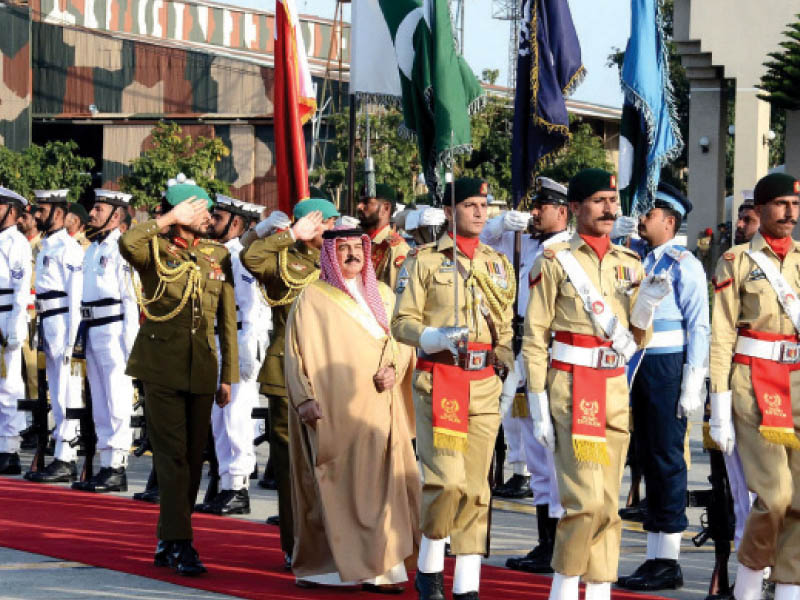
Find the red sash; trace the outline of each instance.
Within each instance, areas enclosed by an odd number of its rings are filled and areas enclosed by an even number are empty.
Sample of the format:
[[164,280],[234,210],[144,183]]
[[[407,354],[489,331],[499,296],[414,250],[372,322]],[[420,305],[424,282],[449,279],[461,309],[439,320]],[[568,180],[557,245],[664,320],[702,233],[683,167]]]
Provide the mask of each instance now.
[[[551,360],[551,367],[573,374],[572,383],[572,441],[575,457],[582,462],[592,462],[604,465],[610,464],[606,441],[606,379],[625,374],[625,367],[610,369],[600,369],[575,365],[555,360]],[[555,340],[573,346],[591,348],[611,346],[611,342],[595,336],[560,331],[556,332]]]
[[[761,435],[768,441],[795,449],[800,449],[800,439],[795,435],[792,408],[790,372],[800,370],[800,364],[787,364],[735,353],[734,362],[750,366],[751,370],[751,379],[758,406],[762,414],[762,422],[759,428]],[[739,336],[768,341],[798,341],[798,335],[787,335],[763,332],[743,328],[738,331]]]
[[[468,371],[454,365],[448,365],[419,358],[415,369],[432,373],[432,405],[433,439],[434,447],[465,452],[468,442],[470,387],[470,382],[495,376],[494,368],[490,365],[480,370]],[[491,344],[469,343],[468,350],[491,350]]]

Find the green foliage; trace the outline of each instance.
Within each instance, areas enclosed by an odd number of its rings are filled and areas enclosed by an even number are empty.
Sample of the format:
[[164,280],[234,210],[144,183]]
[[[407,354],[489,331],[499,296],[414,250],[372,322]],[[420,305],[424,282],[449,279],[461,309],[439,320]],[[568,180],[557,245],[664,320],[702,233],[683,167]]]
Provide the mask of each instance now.
[[82,157],[77,154],[78,146],[74,141],[63,142],[51,141],[44,146],[32,145],[20,153],[0,146],[0,184],[11,189],[33,201],[33,190],[70,189],[68,197],[71,202],[77,201],[85,189],[91,185],[91,171],[95,162],[90,158]]
[[133,195],[133,205],[138,206],[150,206],[160,202],[162,192],[166,189],[167,181],[182,172],[210,193],[229,193],[230,184],[216,178],[216,165],[224,157],[229,155],[230,151],[219,138],[193,137],[189,135],[184,135],[180,126],[173,122],[162,122],[152,129],[152,147],[142,152],[140,156],[132,161],[130,172],[120,179],[120,186],[122,190]]
[[770,53],[769,56],[772,60],[764,64],[768,69],[762,78],[760,88],[766,93],[759,95],[760,98],[769,102],[775,107],[786,110],[800,110],[800,14],[797,14],[798,21],[788,25],[789,30],[783,33],[787,39],[779,44],[784,51]]
[[[471,155],[458,158],[454,171],[456,176],[482,177],[488,181],[495,198],[509,202],[511,195],[511,164],[513,108],[507,99],[499,96],[489,96],[484,110],[472,117],[473,151]],[[375,163],[376,181],[396,187],[407,203],[415,198],[414,185],[421,170],[416,142],[401,136],[398,132],[403,116],[397,109],[381,109],[370,115],[371,154]],[[542,174],[564,182],[582,168],[589,167],[611,168],[601,138],[595,134],[589,124],[576,120],[572,122],[573,139]],[[318,168],[311,174],[311,180],[321,187],[331,190],[346,186],[348,151],[348,112],[331,116],[330,124],[334,132],[332,146],[327,149],[325,165]],[[365,118],[359,115],[355,154],[356,179],[361,180],[363,174]]]
[[499,69],[483,69],[481,76],[481,80],[491,85],[495,84],[498,78],[500,73]]

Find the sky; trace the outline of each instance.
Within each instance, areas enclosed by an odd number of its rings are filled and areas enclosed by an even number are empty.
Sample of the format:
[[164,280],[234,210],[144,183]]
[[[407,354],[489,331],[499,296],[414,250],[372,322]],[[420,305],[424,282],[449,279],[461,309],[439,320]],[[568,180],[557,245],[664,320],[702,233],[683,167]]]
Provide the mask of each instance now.
[[[606,67],[607,58],[614,48],[624,48],[630,32],[630,0],[568,0],[582,49],[582,58],[587,71],[587,77],[573,95],[573,99],[621,108],[622,98],[617,67]],[[505,86],[507,82],[510,27],[507,21],[492,19],[494,0],[465,0],[465,57],[478,78],[484,69],[500,69],[500,76],[497,83]],[[335,0],[295,0],[298,12],[333,19],[336,4]],[[274,10],[274,0],[220,0],[226,3],[265,10]],[[345,20],[349,21],[349,6],[345,5]]]

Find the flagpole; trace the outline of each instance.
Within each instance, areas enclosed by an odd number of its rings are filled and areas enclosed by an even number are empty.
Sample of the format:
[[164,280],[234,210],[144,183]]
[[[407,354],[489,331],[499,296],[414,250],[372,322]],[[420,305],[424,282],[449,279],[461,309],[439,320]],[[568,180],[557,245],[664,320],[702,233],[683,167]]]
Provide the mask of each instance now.
[[357,118],[356,109],[356,96],[350,92],[349,97],[349,137],[348,160],[348,169],[347,176],[348,184],[347,205],[346,212],[350,215],[354,215],[354,196],[355,174],[354,170],[355,156],[355,143]]

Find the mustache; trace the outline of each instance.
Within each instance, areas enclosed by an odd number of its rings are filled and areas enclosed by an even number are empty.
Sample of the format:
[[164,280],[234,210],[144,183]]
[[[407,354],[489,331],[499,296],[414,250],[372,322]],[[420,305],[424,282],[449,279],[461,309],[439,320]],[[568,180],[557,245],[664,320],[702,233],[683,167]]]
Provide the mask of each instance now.
[[610,213],[607,213],[597,219],[599,221],[614,221],[616,220],[616,216]]
[[798,223],[797,219],[793,219],[790,217],[789,217],[776,221],[780,224],[786,224],[790,223],[794,225]]
[[345,264],[350,264],[348,263],[355,262],[360,263],[361,259],[355,256],[350,256],[344,260]]

